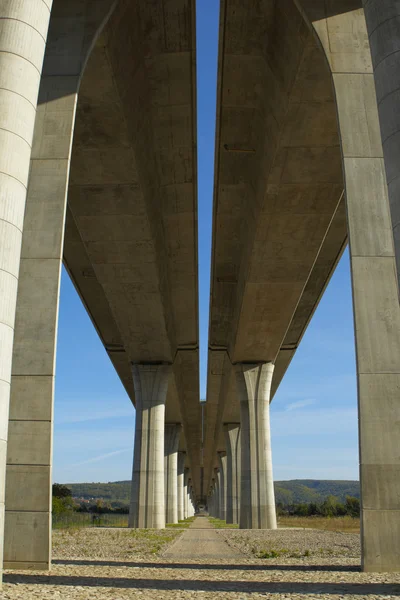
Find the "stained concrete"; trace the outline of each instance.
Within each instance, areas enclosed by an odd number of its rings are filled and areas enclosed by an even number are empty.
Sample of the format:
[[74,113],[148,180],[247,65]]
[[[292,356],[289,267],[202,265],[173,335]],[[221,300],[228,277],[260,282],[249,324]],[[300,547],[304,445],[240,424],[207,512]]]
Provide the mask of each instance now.
[[[234,392],[233,364],[276,361],[277,378],[271,387],[274,394],[293,356],[346,243],[346,218],[350,242],[359,391],[360,453],[363,512],[363,569],[368,570],[395,570],[400,562],[398,527],[400,506],[395,502],[399,468],[397,410],[392,401],[398,392],[400,319],[394,249],[386,180],[395,182],[396,151],[392,151],[391,175],[385,174],[374,83],[373,63],[380,72],[380,84],[388,80],[395,97],[397,81],[395,67],[388,78],[388,63],[396,65],[398,10],[392,2],[364,2],[371,25],[369,35],[375,46],[371,57],[361,0],[345,0],[338,3],[308,0],[242,5],[226,0],[221,11],[213,242],[204,469],[205,483],[209,487],[219,451],[226,449],[222,423],[239,421],[239,404]],[[397,144],[396,111],[387,110],[381,124],[385,144]],[[379,402],[379,417],[374,408],[383,393],[385,400]]]
[[169,380],[173,371],[170,365],[143,365],[134,364],[132,368],[136,401],[136,410],[133,465],[131,495],[129,515],[129,527],[163,529],[166,523],[165,504],[164,461],[165,404]]
[[33,135],[39,86],[51,7],[51,0],[45,3],[41,0],[26,2],[14,0],[2,3],[0,10],[1,21],[0,32],[0,242],[0,450],[0,585],[3,561],[3,537],[4,525],[6,464],[11,373],[16,305],[23,223]]
[[[112,0],[102,0],[94,6],[87,0],[66,4],[61,0],[54,0],[41,79],[32,148],[29,180],[23,230],[14,338],[9,423],[9,445],[7,459],[6,501],[4,562],[7,568],[49,568],[51,563],[51,486],[53,403],[60,279],[63,249],[67,189],[79,82],[89,49],[113,5]],[[67,27],[71,19],[76,23],[76,30]]]

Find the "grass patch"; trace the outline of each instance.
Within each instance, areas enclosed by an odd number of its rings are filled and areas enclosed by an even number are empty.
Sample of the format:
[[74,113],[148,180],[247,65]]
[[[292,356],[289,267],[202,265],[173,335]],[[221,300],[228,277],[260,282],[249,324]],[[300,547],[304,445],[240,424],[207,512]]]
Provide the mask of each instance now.
[[190,517],[188,518],[183,520],[179,520],[179,522],[177,523],[170,523],[166,524],[166,528],[170,528],[185,529],[189,527],[192,522],[193,522],[195,517]]
[[57,515],[53,514],[52,523],[53,529],[77,529],[91,527],[115,527],[122,528],[128,526],[128,514],[111,514],[109,513],[101,514],[81,513],[72,511]]
[[304,517],[291,516],[287,517],[279,517],[279,526],[284,527],[293,527],[317,529],[326,531],[352,533],[359,533],[360,529],[360,519],[348,516],[338,517],[321,517],[317,516],[309,517]]
[[238,528],[238,524],[227,524],[225,520],[217,519],[218,518],[209,517],[209,522],[215,527],[213,528],[222,529],[228,528],[231,529],[236,529]]

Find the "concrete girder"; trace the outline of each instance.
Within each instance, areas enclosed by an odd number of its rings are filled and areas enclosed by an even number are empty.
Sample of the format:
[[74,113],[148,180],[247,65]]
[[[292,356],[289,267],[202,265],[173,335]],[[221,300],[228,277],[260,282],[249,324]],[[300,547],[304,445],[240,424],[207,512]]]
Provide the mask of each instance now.
[[[310,0],[237,6],[226,0],[221,15],[221,36],[219,91],[210,332],[210,353],[227,351],[231,362],[277,361],[279,383],[346,243],[343,219],[334,220],[343,209],[339,201],[345,180],[347,222],[349,231],[357,357],[360,439],[360,467],[362,498],[362,552],[364,570],[397,570],[400,558],[400,532],[398,429],[397,391],[400,373],[400,320],[393,241],[370,50],[361,0],[346,0],[340,3]],[[217,439],[218,450],[223,450],[222,423],[237,420],[231,388],[226,398],[210,397],[213,415],[219,414],[218,402],[224,403],[223,419],[206,423]],[[379,10],[372,0],[365,3],[380,26],[384,14],[389,14],[387,28],[393,28],[398,15],[391,2],[379,3]],[[326,193],[324,207],[317,207],[322,194],[304,195],[301,188],[317,178]],[[332,254],[319,275],[314,277],[327,240]],[[276,219],[277,213],[293,210],[293,222]],[[295,249],[305,223],[310,239]],[[211,447],[205,449],[205,464],[216,464]],[[258,98],[263,96],[273,121],[267,119]],[[285,192],[289,178],[293,187],[291,205]],[[262,143],[263,123],[268,134],[268,145]],[[272,196],[280,198],[271,211]],[[288,335],[291,343],[283,344]]]

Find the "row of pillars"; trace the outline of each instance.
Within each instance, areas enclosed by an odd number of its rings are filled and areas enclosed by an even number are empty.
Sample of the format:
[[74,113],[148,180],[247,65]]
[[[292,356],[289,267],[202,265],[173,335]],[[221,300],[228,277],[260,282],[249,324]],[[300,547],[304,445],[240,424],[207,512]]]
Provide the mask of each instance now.
[[137,364],[132,366],[136,403],[135,438],[129,527],[163,529],[166,523],[176,523],[180,520],[193,516],[195,501],[188,468],[185,468],[185,453],[178,451],[181,432],[181,424],[165,424],[165,404],[169,380],[172,368],[169,364]]
[[208,503],[209,514],[230,524],[238,523],[241,529],[276,529],[276,516],[272,464],[269,409],[271,384],[274,366],[271,362],[262,364],[241,364],[235,366],[238,395],[239,393],[241,424],[224,424],[226,452],[218,452],[219,467],[215,468]]

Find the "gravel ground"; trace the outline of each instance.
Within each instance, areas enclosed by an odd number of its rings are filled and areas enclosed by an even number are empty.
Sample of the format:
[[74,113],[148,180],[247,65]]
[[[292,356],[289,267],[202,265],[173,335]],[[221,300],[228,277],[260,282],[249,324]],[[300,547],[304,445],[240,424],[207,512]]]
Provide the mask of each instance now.
[[279,529],[274,531],[221,529],[216,532],[225,539],[228,545],[249,557],[265,558],[283,564],[291,559],[314,559],[329,558],[330,564],[339,564],[343,562],[343,558],[352,559],[354,564],[360,564],[360,536],[356,534],[307,529]]
[[159,531],[151,530],[118,529],[114,528],[83,528],[81,529],[61,530],[53,532],[53,557],[58,559],[82,558],[105,559],[136,559],[146,559],[156,555],[162,550],[166,548],[181,534],[183,530],[167,529]]
[[[400,574],[381,574],[361,573],[359,569],[359,549],[358,536],[313,530],[281,530],[274,532],[219,530],[214,533],[243,554],[243,558],[210,560],[168,559],[162,555],[172,542],[164,539],[180,532],[150,532],[135,541],[131,531],[86,529],[71,534],[56,532],[54,536],[55,562],[50,576],[39,572],[22,572],[10,571],[5,574],[3,590],[0,594],[1,600],[54,600],[124,600],[130,598],[139,598],[151,600],[193,599],[200,598],[207,600],[237,600],[267,598],[275,600],[300,600],[311,595],[313,599],[339,600],[345,598],[349,600],[400,598]],[[264,559],[255,558],[254,549],[258,552],[288,550],[274,558]],[[155,546],[161,544],[160,549],[154,552]],[[324,554],[329,548],[333,553]],[[304,556],[308,549],[310,556]],[[157,536],[162,541],[154,541]]]

